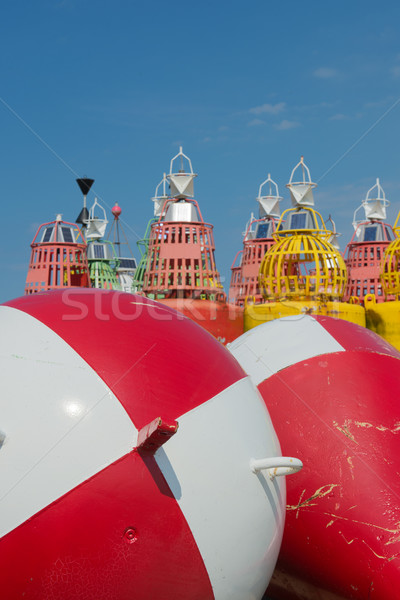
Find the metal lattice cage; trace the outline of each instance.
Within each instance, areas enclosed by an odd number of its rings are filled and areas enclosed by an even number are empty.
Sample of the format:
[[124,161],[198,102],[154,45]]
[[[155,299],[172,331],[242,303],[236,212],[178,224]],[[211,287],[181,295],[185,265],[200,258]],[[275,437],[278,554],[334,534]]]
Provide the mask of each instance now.
[[277,241],[266,254],[261,264],[259,275],[259,285],[265,299],[274,300],[283,298],[298,299],[340,299],[344,292],[347,276],[344,260],[339,252],[330,244],[325,235],[321,236],[305,232],[285,237],[278,237]]
[[387,296],[391,294],[396,295],[400,293],[400,237],[398,237],[390,243],[385,250],[384,256],[381,269],[380,277],[384,294]]

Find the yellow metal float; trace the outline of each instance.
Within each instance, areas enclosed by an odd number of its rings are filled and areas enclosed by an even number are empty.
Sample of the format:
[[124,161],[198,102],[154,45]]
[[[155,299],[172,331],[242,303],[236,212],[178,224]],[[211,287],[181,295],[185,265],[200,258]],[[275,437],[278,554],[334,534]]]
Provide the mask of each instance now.
[[373,331],[380,335],[400,351],[400,249],[400,211],[393,228],[396,237],[386,248],[382,264],[380,277],[383,291],[386,299],[389,296],[394,296],[395,300],[388,300],[384,302],[378,303],[374,294],[367,295],[364,300],[366,315],[366,326]]
[[[316,184],[312,183],[308,169],[302,159],[293,171],[288,186],[291,193],[293,208],[286,210],[282,215],[274,235],[275,243],[265,255],[259,271],[259,287],[265,301],[261,304],[253,304],[251,298],[246,299],[244,315],[244,327],[245,331],[262,323],[285,316],[305,313],[330,316],[347,320],[365,327],[365,310],[353,297],[347,304],[341,301],[345,289],[347,277],[346,268],[343,257],[331,242],[335,232],[327,230],[320,214],[312,208],[313,204],[312,189]],[[293,174],[299,166],[303,171],[302,181],[293,182]]]

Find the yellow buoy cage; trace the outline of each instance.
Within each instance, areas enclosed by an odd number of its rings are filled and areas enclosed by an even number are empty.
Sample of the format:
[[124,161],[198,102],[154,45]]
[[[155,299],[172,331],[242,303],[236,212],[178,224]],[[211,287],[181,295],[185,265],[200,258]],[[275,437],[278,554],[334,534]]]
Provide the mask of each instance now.
[[[274,235],[276,242],[265,255],[260,267],[259,276],[259,286],[265,299],[276,300],[285,298],[294,300],[305,299],[340,299],[344,292],[347,278],[345,262],[340,253],[328,241],[332,233],[326,230],[321,215],[311,208],[307,208],[314,216],[314,222],[317,226],[319,216],[321,225],[312,229],[294,230],[278,230]],[[281,221],[286,213],[294,209],[289,209],[282,214]]]
[[385,295],[394,295],[398,296],[400,292],[400,227],[399,222],[400,212],[399,212],[393,228],[397,237],[387,246],[382,263],[380,277],[383,290]]

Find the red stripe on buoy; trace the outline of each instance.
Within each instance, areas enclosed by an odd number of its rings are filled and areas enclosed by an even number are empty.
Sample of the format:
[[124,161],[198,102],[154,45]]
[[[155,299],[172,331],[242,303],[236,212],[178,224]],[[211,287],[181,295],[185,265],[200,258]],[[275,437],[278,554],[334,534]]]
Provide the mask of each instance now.
[[92,600],[128,599],[143,600],[167,598],[177,600],[212,600],[214,596],[206,569],[189,527],[181,511],[152,456],[144,460],[137,452],[132,452],[58,500],[4,537],[0,546],[0,585],[3,598],[9,600],[28,599],[70,600],[80,598]]
[[357,350],[368,352],[374,352],[388,355],[400,359],[400,352],[389,343],[375,333],[363,327],[347,321],[330,317],[312,315],[346,350],[354,351]]
[[[345,352],[323,355],[302,361],[279,372],[262,382],[258,387],[265,401],[280,442],[283,455],[302,457],[304,467],[296,476],[287,478],[287,509],[285,529],[278,567],[278,575],[284,573],[286,582],[304,581],[319,590],[325,590],[344,598],[384,600],[393,596],[391,590],[398,588],[400,577],[400,486],[398,458],[400,454],[400,363],[397,358],[369,350],[362,352]],[[341,342],[346,341],[347,330],[344,326]],[[354,345],[360,339],[355,332]]]
[[173,420],[208,400],[246,375],[234,358],[226,352],[225,348],[201,327],[174,310],[146,298],[125,293],[91,289],[71,289],[37,294],[10,301],[5,305],[24,311],[48,326],[68,343],[99,375],[118,398],[137,428],[141,428],[158,416]]

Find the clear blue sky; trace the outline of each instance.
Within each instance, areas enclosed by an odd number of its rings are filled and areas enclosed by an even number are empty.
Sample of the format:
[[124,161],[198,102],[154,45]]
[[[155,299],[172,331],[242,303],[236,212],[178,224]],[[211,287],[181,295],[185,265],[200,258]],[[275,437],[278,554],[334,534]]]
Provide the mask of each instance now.
[[350,238],[352,214],[378,176],[391,203],[388,220],[392,223],[400,207],[400,6],[397,1],[273,2],[266,0],[197,2],[73,0],[2,1],[0,17],[0,46],[1,68],[0,91],[0,194],[2,210],[0,302],[22,295],[32,239],[38,225],[62,212],[65,219],[74,221],[81,207],[81,194],[74,178],[85,175],[95,179],[94,192],[109,206],[119,201],[133,247],[152,214],[151,195],[181,143],[196,172],[195,191],[205,219],[215,225],[216,257],[227,291],[231,263],[242,242],[241,234],[251,210],[255,210],[259,184],[271,173],[285,199],[282,209],[289,205],[285,183],[302,153],[318,186],[315,195],[317,207],[325,218],[331,212],[341,233],[342,249]]

